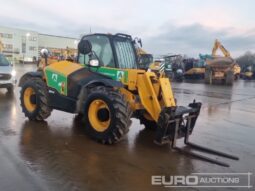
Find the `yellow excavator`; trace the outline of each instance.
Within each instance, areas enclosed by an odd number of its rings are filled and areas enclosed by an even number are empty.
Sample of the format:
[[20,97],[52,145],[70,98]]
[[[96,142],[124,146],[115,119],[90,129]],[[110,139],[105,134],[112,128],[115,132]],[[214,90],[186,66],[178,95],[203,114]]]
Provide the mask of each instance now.
[[155,72],[158,76],[163,75],[164,75],[164,63],[163,59],[158,59],[154,60],[153,55],[149,53],[148,53],[143,49],[142,48],[142,43],[141,39],[140,39],[136,37],[133,41],[136,51],[138,59],[138,68],[141,69],[148,70]]
[[[216,39],[212,50],[212,57],[210,58],[206,58],[205,63],[206,61],[205,76],[205,82],[209,84],[213,84],[215,80],[220,81],[226,84],[227,85],[232,85],[234,80],[236,80],[240,77],[241,68],[231,56],[228,50],[221,44],[219,40]],[[216,55],[218,49],[220,49],[224,56],[220,56]]]
[[143,49],[142,48],[142,41],[140,38],[136,37],[135,37],[133,41],[133,43],[135,47],[138,59],[138,67],[139,69],[148,70],[148,69],[153,72],[158,76],[165,76],[165,63],[164,59],[154,59],[152,54],[148,53]]
[[142,48],[142,40],[140,38],[136,37],[135,37],[132,42],[133,42],[136,52],[137,57],[138,59],[138,63],[137,65],[139,69],[141,69],[148,70],[150,66],[153,62],[153,55],[149,53],[148,53],[143,49]]
[[216,55],[218,49],[220,49],[226,58],[227,57],[231,57],[230,53],[229,52],[221,43],[218,39],[216,39],[212,50],[212,56],[214,57],[218,57],[217,54]]
[[136,47],[136,50],[138,58],[138,65],[140,69],[146,69],[144,70],[148,69],[153,62],[153,55],[148,53],[144,50],[142,48],[138,47],[137,49]]

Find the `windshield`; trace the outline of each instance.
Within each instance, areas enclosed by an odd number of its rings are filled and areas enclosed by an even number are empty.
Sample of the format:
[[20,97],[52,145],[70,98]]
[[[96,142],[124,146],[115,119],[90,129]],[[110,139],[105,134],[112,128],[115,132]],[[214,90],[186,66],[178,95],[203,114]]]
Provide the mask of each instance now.
[[115,47],[117,57],[119,66],[119,68],[128,69],[135,69],[136,67],[136,62],[135,51],[132,44],[131,40],[127,39],[128,38],[115,37],[113,42]]
[[9,62],[4,55],[0,54],[0,66],[8,66],[11,64]]
[[[99,60],[100,66],[111,67],[116,68],[117,66],[114,64],[116,63],[115,59],[117,59],[119,67],[119,68],[124,69],[129,69],[136,68],[136,62],[135,51],[131,40],[127,38],[116,36],[113,39],[113,45],[115,49],[116,54],[116,58],[114,57],[113,52],[111,45],[111,43],[108,36],[100,35],[90,35],[92,36],[87,36],[82,40],[87,40],[91,42],[92,48]],[[88,64],[89,60],[89,56],[88,55],[84,55],[80,53],[79,56],[79,63],[84,64]]]
[[[85,39],[90,41],[92,46],[92,49],[98,57],[100,65],[102,66],[111,67],[115,67],[115,65],[112,50],[110,42],[108,36],[98,35],[96,36],[87,36]],[[88,64],[89,60],[89,56],[88,55],[84,55],[80,53],[79,58],[79,63],[84,64]]]

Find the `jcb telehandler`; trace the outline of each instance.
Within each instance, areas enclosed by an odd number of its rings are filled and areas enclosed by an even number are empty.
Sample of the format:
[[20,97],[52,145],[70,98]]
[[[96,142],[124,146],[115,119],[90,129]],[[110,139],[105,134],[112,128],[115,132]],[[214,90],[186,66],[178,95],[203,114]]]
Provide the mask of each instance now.
[[[43,71],[31,72],[25,74],[20,80],[21,91],[20,94],[20,99],[23,112],[30,120],[43,120],[50,116],[52,109],[62,110],[67,112],[80,114],[83,118],[85,128],[89,136],[102,143],[111,144],[120,140],[128,131],[131,124],[130,117],[136,117],[148,128],[156,128],[155,143],[160,144],[171,143],[172,148],[184,151],[175,146],[177,138],[185,137],[185,144],[189,145],[195,148],[205,150],[212,153],[231,158],[236,158],[231,156],[199,146],[191,144],[187,139],[192,132],[201,108],[201,103],[193,101],[188,107],[176,106],[176,102],[172,90],[170,82],[168,78],[158,77],[152,72],[137,69],[137,55],[131,36],[123,34],[92,34],[83,37],[78,45],[78,58],[77,63],[66,61],[62,61],[54,63],[45,67]],[[227,164],[195,154],[191,154],[207,161],[227,166]],[[44,55],[46,60],[48,55]]]

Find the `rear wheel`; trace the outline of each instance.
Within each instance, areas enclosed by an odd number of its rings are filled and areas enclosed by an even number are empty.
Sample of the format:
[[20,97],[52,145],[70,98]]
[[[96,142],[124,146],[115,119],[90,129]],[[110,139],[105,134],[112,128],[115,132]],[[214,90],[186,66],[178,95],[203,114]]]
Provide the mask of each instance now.
[[31,120],[36,120],[40,121],[45,119],[50,116],[52,110],[48,105],[48,95],[47,88],[45,84],[42,79],[38,78],[33,78],[29,79],[22,85],[20,93],[20,99],[22,110],[26,117],[27,117]]
[[86,127],[86,131],[90,137],[102,143],[107,144],[112,144],[119,141],[128,131],[131,124],[131,120],[130,120],[132,113],[128,103],[123,95],[117,91],[112,88],[107,88],[103,86],[98,86],[98,87],[91,89],[89,94],[87,98],[84,103],[84,120]]

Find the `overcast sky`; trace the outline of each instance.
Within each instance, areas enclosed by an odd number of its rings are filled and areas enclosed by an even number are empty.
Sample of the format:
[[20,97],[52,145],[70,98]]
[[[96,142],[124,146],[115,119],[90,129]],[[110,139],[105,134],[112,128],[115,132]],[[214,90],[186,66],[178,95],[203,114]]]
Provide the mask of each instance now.
[[232,54],[234,56],[238,56],[248,50],[255,51],[255,0],[152,0],[68,0],[0,0],[0,25],[17,28],[34,30],[43,33],[68,36],[73,37],[79,37],[80,34],[89,33],[90,29],[94,32],[104,32],[111,33],[122,32],[143,38],[144,49],[154,54],[175,53],[186,54],[190,56],[198,56],[199,53],[210,53],[215,38],[219,39]]

